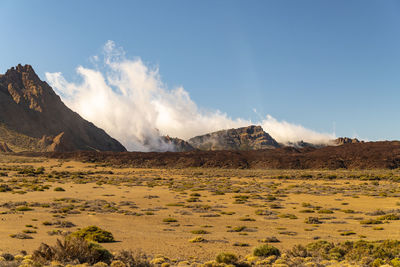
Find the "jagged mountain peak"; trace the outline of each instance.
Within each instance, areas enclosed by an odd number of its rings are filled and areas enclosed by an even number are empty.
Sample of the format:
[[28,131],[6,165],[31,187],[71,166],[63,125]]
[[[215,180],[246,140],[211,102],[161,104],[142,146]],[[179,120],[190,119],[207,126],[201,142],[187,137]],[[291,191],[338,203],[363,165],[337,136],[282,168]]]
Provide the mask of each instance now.
[[35,72],[31,65],[20,65],[10,68],[5,74],[0,76],[0,141],[6,142],[13,151],[28,150],[44,151],[53,150],[61,151],[84,150],[98,150],[127,151],[117,140],[112,138],[100,128],[85,120],[76,113],[71,110],[62,102],[60,98],[46,82],[41,80]]

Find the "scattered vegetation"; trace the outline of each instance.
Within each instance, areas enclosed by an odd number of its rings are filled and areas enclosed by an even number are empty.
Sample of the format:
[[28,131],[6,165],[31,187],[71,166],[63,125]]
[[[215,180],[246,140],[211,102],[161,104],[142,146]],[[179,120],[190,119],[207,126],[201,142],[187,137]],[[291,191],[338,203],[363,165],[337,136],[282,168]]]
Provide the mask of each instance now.
[[[82,217],[98,219],[111,214],[136,223],[128,226],[139,232],[143,230],[143,221],[156,230],[148,236],[163,241],[179,236],[179,242],[193,249],[199,249],[213,259],[217,247],[233,251],[218,254],[213,263],[200,262],[205,256],[188,257],[189,250],[182,250],[183,257],[154,255],[150,258],[139,257],[145,265],[176,266],[186,257],[188,265],[203,263],[207,266],[221,266],[225,264],[239,266],[325,266],[328,261],[339,266],[352,263],[367,266],[394,265],[400,263],[399,255],[396,251],[398,244],[373,241],[387,236],[395,238],[400,221],[399,202],[395,200],[400,194],[400,170],[396,169],[388,171],[376,170],[242,170],[220,169],[137,169],[86,163],[78,171],[73,162],[61,161],[52,165],[44,162],[0,165],[0,212],[5,218],[18,219],[22,222],[1,237],[14,242],[20,242],[9,238],[24,239],[28,250],[33,243],[49,235],[59,237],[62,243],[51,246],[54,255],[62,255],[61,245],[74,251],[79,250],[86,255],[91,255],[83,243],[75,249],[70,240],[79,245],[82,239],[93,248],[99,248],[99,242],[115,242],[111,233],[96,226],[82,228]],[[111,258],[98,261],[71,257],[65,261],[57,260],[59,256],[39,257],[34,259],[48,265],[56,261],[62,264],[86,263],[98,266],[132,266],[128,262],[138,262],[138,256],[128,252],[118,258],[119,252],[112,251]],[[304,244],[306,239],[322,240],[303,246],[292,246],[293,236]],[[55,199],[44,197],[49,190],[62,192],[67,188],[68,194],[62,193]],[[81,186],[94,193],[95,197],[86,198],[79,195]],[[126,243],[127,248],[137,248],[141,240],[140,234],[137,241]],[[254,254],[245,256],[254,244],[263,245],[254,249]],[[335,239],[346,240],[341,243],[330,243]],[[355,253],[364,253],[361,258],[356,258]],[[355,205],[355,198],[363,199]],[[146,193],[132,194],[136,190]],[[38,216],[46,213],[48,217]],[[223,239],[219,234],[225,232]],[[50,249],[43,247],[42,252]]]

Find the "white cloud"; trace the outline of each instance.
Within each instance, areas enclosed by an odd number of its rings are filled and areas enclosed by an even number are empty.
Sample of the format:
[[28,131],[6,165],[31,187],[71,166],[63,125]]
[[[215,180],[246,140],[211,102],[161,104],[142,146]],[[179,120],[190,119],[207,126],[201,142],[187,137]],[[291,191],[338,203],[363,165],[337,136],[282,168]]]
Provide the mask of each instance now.
[[[217,110],[205,111],[199,108],[191,99],[187,91],[182,87],[171,90],[167,89],[160,79],[158,68],[151,68],[147,66],[139,59],[127,59],[122,48],[116,47],[115,42],[109,41],[104,45],[104,58],[105,70],[91,69],[79,66],[76,71],[82,78],[82,83],[71,83],[65,80],[61,73],[46,73],[46,78],[49,83],[61,96],[64,102],[73,110],[89,121],[102,128],[113,137],[117,139],[130,150],[149,151],[155,150],[160,151],[171,150],[171,147],[159,139],[160,135],[168,135],[185,139],[198,135],[218,130],[246,126],[253,124],[260,125],[273,137],[279,142],[283,143],[301,141],[316,143],[325,143],[334,138],[334,134],[322,134],[285,121],[279,121],[268,115],[262,120],[255,122],[238,118],[233,120],[226,114]],[[97,56],[96,61],[100,61]]]
[[261,121],[260,126],[267,132],[279,142],[284,143],[295,142],[302,141],[317,144],[328,144],[331,140],[336,138],[334,134],[324,133],[320,133],[306,128],[300,125],[289,123],[285,121],[279,121],[268,114],[265,119]]

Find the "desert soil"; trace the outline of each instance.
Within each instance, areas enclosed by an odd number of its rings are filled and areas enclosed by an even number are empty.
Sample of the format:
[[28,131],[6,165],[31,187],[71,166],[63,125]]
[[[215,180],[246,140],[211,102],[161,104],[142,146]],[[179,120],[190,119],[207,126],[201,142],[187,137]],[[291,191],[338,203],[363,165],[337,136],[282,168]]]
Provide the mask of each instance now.
[[[192,258],[202,260],[213,259],[218,252],[229,251],[241,255],[249,254],[255,246],[262,244],[266,238],[275,237],[280,241],[273,245],[281,249],[288,249],[297,244],[305,244],[318,240],[334,241],[359,240],[400,239],[400,220],[380,220],[380,224],[363,224],[368,219],[375,220],[386,214],[398,214],[400,190],[397,182],[400,172],[395,170],[370,170],[366,171],[328,170],[231,170],[190,168],[180,169],[144,169],[115,167],[98,164],[56,159],[19,157],[0,154],[0,188],[8,188],[0,193],[0,252],[17,253],[23,249],[30,253],[42,243],[53,244],[57,238],[62,238],[60,233],[72,232],[90,225],[95,225],[112,232],[117,242],[101,244],[113,252],[122,249],[140,250],[152,256],[159,254],[180,260]],[[28,234],[32,239],[13,238],[9,235],[21,233],[25,230],[37,232]],[[202,236],[205,242],[190,242],[194,237]],[[36,170],[44,166],[44,173],[34,173],[25,170]],[[310,217],[317,218],[317,221],[306,222]],[[191,233],[203,229],[206,233]],[[66,191],[54,191],[59,187]]]

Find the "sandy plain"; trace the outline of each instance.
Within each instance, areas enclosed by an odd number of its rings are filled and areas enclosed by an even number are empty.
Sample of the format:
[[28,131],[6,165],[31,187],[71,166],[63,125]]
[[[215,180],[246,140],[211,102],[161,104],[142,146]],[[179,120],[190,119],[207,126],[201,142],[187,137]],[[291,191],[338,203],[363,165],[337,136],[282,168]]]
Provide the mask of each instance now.
[[[185,169],[143,169],[125,168],[72,161],[40,158],[29,158],[0,155],[1,188],[8,188],[0,193],[0,252],[17,253],[23,249],[30,253],[42,243],[53,244],[57,238],[61,238],[60,233],[72,232],[90,225],[95,225],[112,232],[117,242],[102,245],[112,251],[124,249],[140,250],[150,255],[163,255],[177,260],[192,259],[205,260],[214,258],[217,253],[228,250],[242,256],[251,253],[252,249],[273,237],[280,241],[272,244],[282,250],[288,249],[297,244],[305,244],[318,240],[339,241],[366,239],[364,240],[400,239],[400,220],[383,220],[378,224],[364,224],[367,219],[375,220],[381,216],[398,213],[400,190],[398,186],[399,171],[393,170],[242,170],[189,168]],[[37,233],[26,233],[33,239],[16,239],[9,235],[33,231]],[[203,242],[190,242],[199,235],[203,238]],[[37,170],[41,167],[45,168],[36,174],[29,170]],[[54,191],[59,187],[66,191]]]

